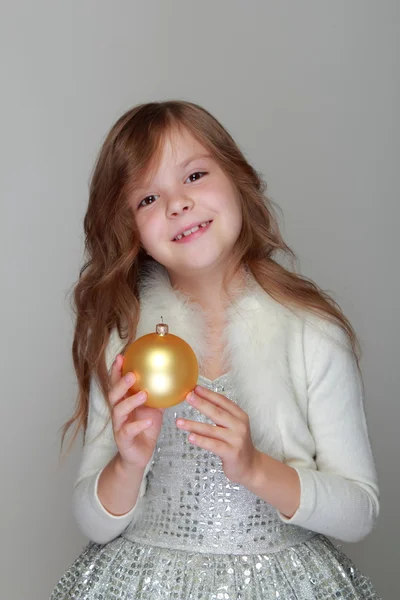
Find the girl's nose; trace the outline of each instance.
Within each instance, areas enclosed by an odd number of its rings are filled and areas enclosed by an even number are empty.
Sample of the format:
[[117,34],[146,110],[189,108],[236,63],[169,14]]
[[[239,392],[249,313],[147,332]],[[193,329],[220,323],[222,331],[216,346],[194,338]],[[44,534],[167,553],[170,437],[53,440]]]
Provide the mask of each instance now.
[[186,211],[190,211],[193,206],[193,201],[186,196],[180,196],[178,197],[176,196],[168,202],[167,209],[167,216],[171,217],[176,216]]

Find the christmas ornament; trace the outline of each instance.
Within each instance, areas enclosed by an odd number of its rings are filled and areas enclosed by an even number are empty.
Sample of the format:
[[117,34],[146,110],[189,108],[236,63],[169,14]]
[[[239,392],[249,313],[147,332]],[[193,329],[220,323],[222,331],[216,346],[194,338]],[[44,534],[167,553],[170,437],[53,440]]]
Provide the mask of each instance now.
[[198,362],[192,347],[181,338],[170,333],[168,325],[163,323],[156,324],[156,332],[142,336],[129,345],[125,352],[122,373],[133,372],[137,379],[127,394],[132,395],[143,390],[147,392],[147,400],[145,405],[150,407],[165,408],[175,405],[183,401],[188,393],[193,390],[197,383],[198,377]]

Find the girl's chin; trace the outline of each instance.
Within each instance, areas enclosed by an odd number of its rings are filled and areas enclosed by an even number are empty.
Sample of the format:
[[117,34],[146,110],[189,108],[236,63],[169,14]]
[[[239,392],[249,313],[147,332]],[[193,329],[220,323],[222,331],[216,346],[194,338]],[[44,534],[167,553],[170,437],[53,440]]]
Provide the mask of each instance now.
[[223,270],[228,268],[228,264],[224,265],[221,261],[217,259],[213,260],[204,260],[200,262],[192,260],[182,261],[178,263],[166,265],[165,264],[165,268],[170,271],[177,275],[188,276],[188,275],[192,276],[196,275],[197,276],[208,275],[212,273],[215,273],[216,269],[221,269]]

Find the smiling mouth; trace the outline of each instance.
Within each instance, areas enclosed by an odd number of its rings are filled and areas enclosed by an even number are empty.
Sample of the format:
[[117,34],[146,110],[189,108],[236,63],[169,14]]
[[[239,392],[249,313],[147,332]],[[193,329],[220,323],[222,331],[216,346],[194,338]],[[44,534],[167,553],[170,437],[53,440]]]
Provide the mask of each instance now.
[[187,238],[191,236],[200,230],[204,229],[209,226],[212,222],[212,220],[211,220],[203,222],[199,225],[187,230],[175,237],[172,241],[179,241],[184,238]]

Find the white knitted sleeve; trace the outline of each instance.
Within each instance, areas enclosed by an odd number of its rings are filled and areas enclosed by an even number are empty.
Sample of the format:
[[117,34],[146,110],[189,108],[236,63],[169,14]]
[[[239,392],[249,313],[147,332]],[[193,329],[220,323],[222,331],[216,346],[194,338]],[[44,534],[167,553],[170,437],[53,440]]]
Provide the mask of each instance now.
[[[315,470],[294,466],[300,479],[301,493],[300,504],[295,514],[289,519],[278,513],[283,522],[295,524],[348,542],[358,541],[370,533],[379,513],[379,492],[376,472],[368,434],[364,405],[364,395],[362,382],[347,334],[337,325],[326,322],[317,344],[313,344],[315,350],[312,357],[305,355],[308,375],[308,426],[315,442]],[[315,331],[309,335],[315,338]]]
[[[106,543],[121,534],[134,518],[139,500],[144,494],[146,489],[146,477],[152,460],[150,460],[145,470],[140,487],[138,499],[134,507],[126,514],[119,516],[112,515],[102,505],[97,494],[97,483],[102,471],[117,452],[117,447],[114,439],[111,420],[107,401],[93,376],[90,385],[88,423],[80,466],[73,492],[73,510],[75,518],[82,532],[90,539],[98,543]],[[106,363],[109,370],[116,355],[120,350],[115,342],[115,333],[106,351]]]

